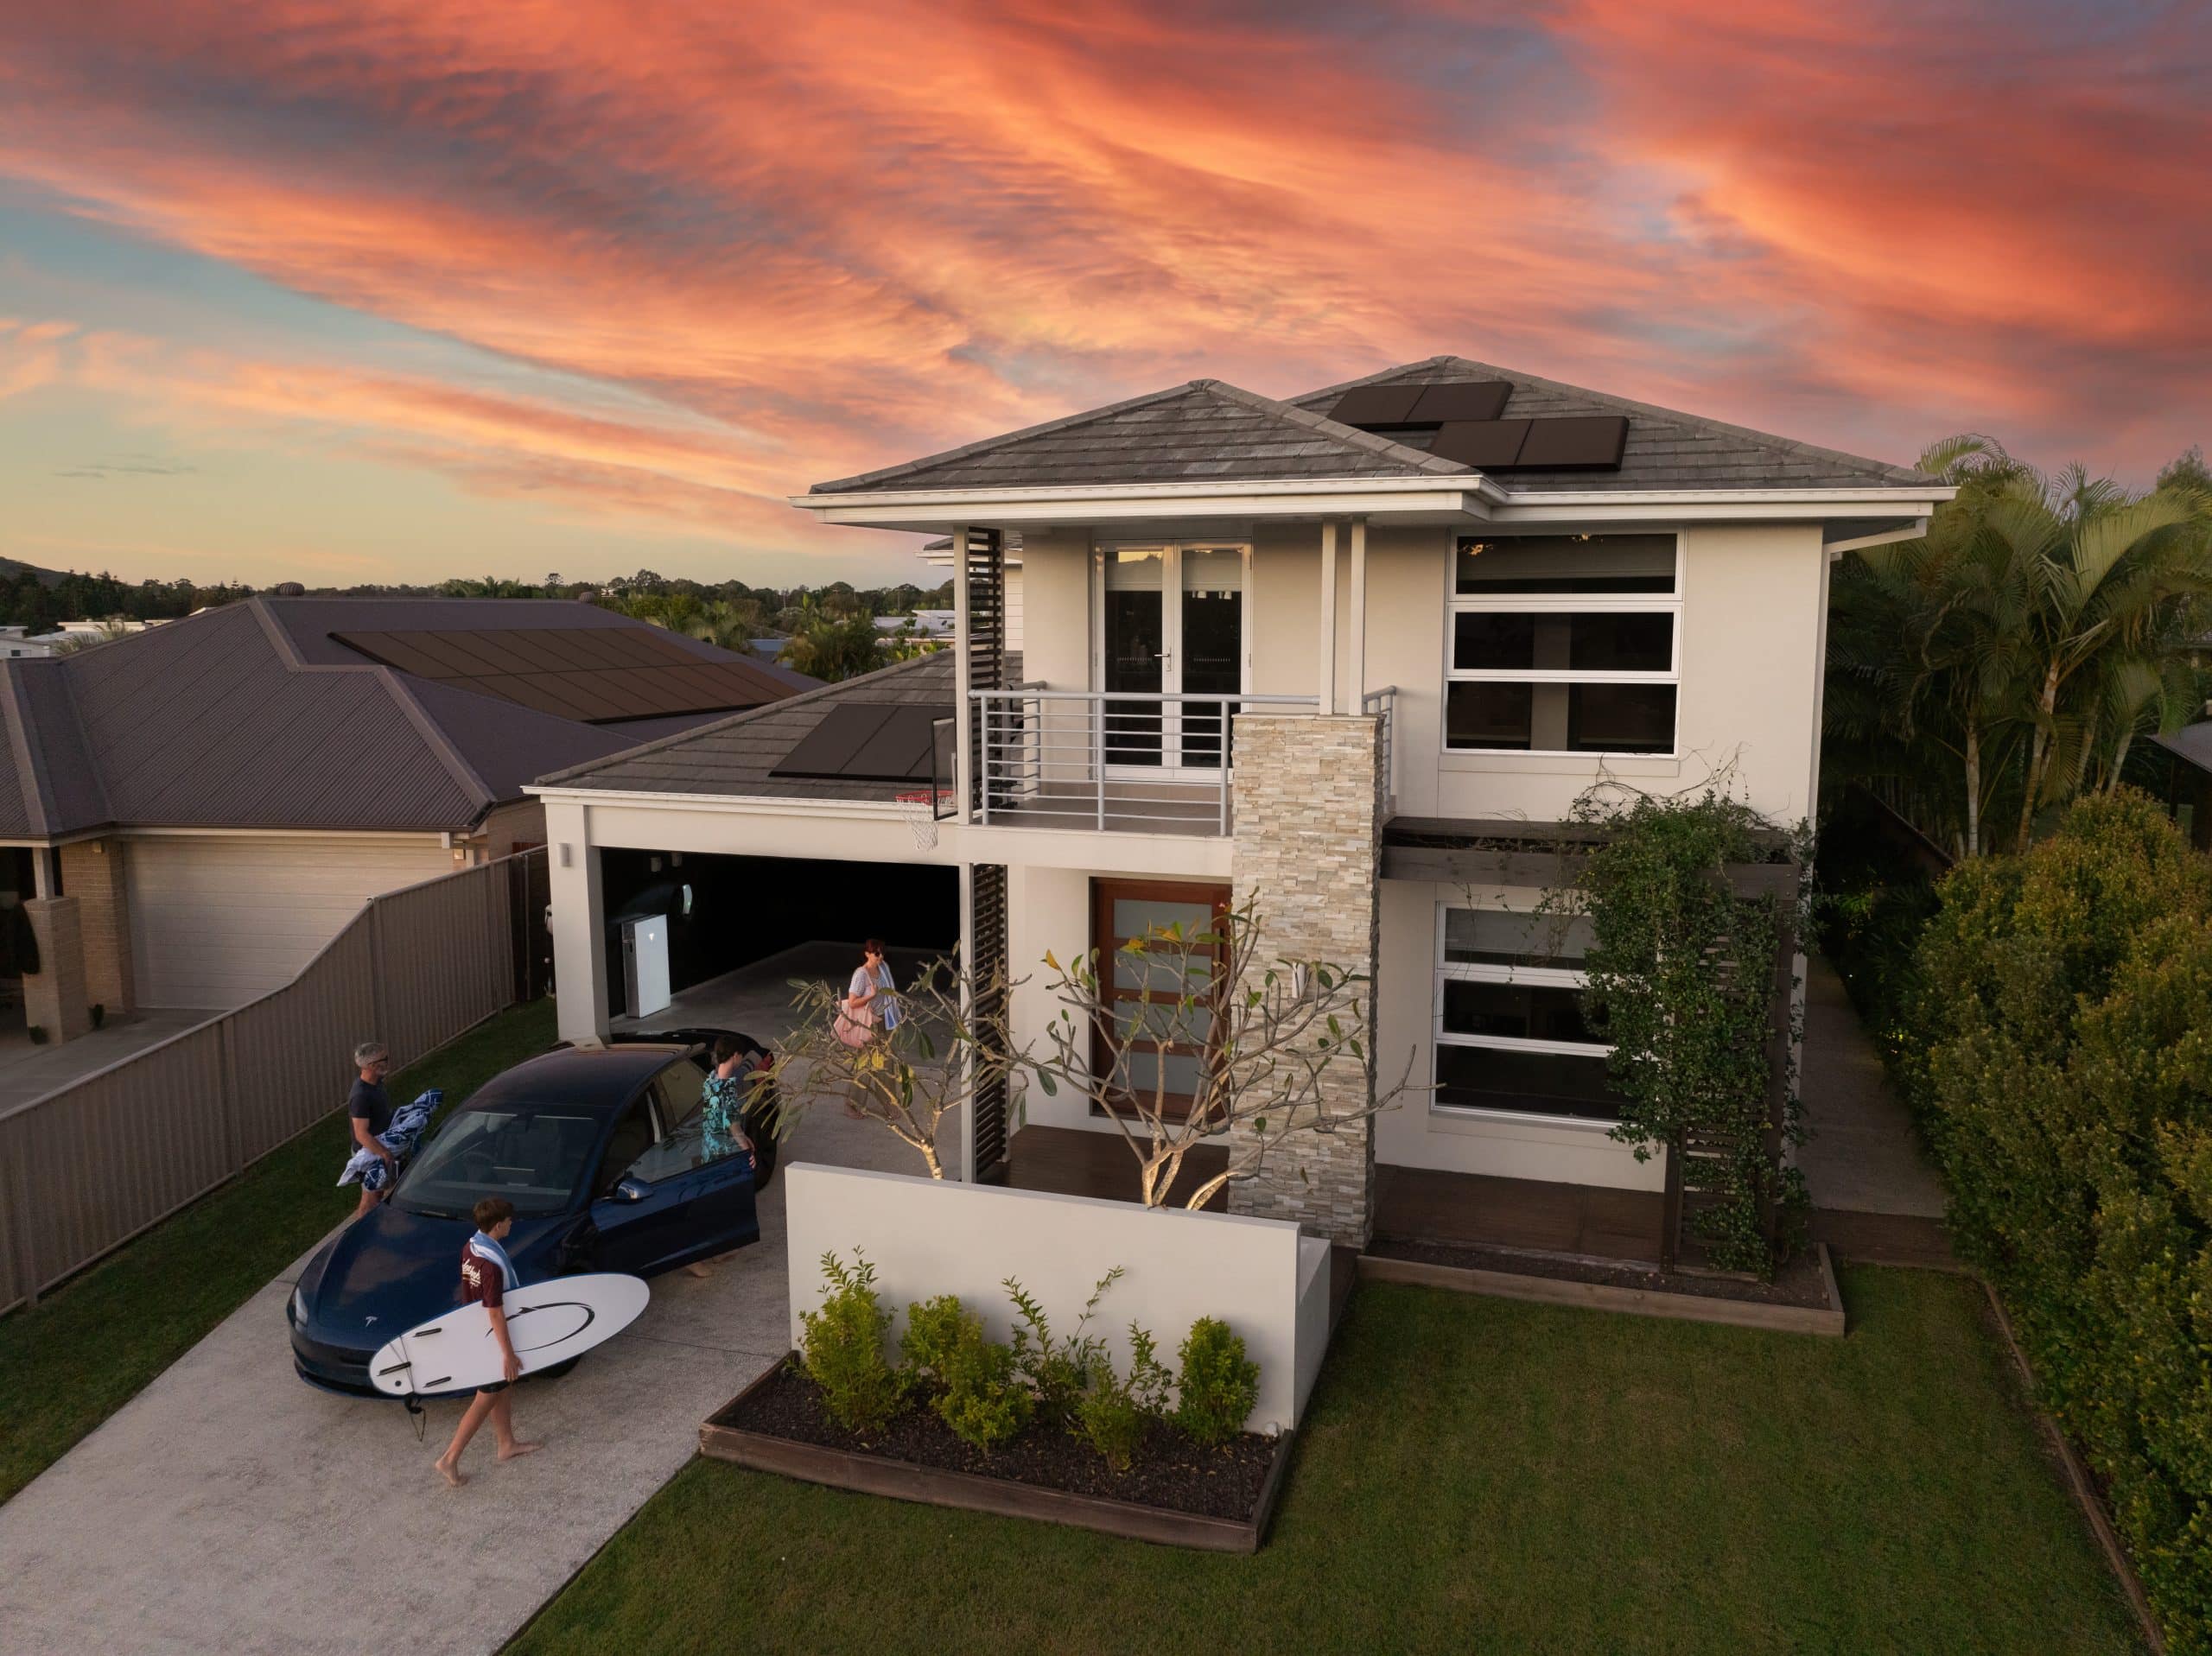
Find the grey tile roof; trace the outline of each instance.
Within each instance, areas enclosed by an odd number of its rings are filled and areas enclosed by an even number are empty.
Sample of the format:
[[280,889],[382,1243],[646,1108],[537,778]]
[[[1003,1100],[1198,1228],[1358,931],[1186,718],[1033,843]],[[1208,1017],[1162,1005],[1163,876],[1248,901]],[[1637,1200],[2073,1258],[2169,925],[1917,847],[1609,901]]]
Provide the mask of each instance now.
[[813,493],[1127,485],[1157,482],[1471,475],[1476,469],[1427,454],[1422,448],[1330,421],[1325,412],[1352,384],[1507,380],[1514,388],[1502,415],[1509,418],[1614,414],[1630,416],[1626,449],[1618,471],[1510,472],[1493,479],[1508,492],[1767,489],[1925,485],[1934,481],[1912,470],[1459,358],[1440,355],[1280,403],[1215,380],[1202,380],[877,471],[813,485]]
[[[280,616],[286,600],[251,600],[197,615],[58,658],[0,663],[0,837],[41,838],[115,826],[462,832],[543,771],[620,753],[639,739],[620,726],[592,726],[372,663],[327,641],[321,615]],[[471,625],[498,624],[501,600],[469,600]],[[544,605],[573,625],[579,605]],[[644,625],[609,613],[616,626]]]
[[2202,771],[2212,774],[2212,720],[2196,722],[2170,733],[2155,734],[2152,739],[2185,763]]
[[918,489],[1071,486],[1147,482],[1441,474],[1465,473],[1462,466],[1217,381],[1203,379],[889,468],[814,485],[813,493],[838,493]]
[[1296,399],[1297,405],[1313,412],[1325,409],[1354,384],[1503,380],[1514,387],[1500,417],[1511,418],[1618,414],[1630,416],[1626,446],[1619,471],[1513,471],[1494,479],[1510,492],[1809,488],[1925,485],[1936,481],[1911,469],[1565,384],[1516,370],[1445,355],[1313,392]]
[[[776,777],[769,773],[841,703],[926,705],[951,714],[955,701],[954,653],[943,650],[619,754],[541,778],[543,785],[655,793],[890,802],[900,785],[872,781]],[[1008,653],[1009,680],[1019,678],[1019,656]]]

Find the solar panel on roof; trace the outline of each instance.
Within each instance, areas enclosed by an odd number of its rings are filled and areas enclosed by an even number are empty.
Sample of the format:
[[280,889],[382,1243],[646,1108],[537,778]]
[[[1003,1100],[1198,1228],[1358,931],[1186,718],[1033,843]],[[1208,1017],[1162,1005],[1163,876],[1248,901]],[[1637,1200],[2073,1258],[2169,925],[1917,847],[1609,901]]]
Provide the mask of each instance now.
[[931,777],[933,722],[950,714],[950,708],[906,704],[847,702],[833,706],[815,729],[803,738],[768,774],[778,777],[894,782],[926,782]]
[[1518,469],[1612,469],[1620,466],[1629,423],[1625,416],[1577,416],[1534,421],[1516,463]]
[[1423,424],[1497,420],[1503,412],[1513,387],[1503,381],[1469,381],[1434,384],[1423,386],[1408,419],[1408,423]]
[[1330,409],[1327,417],[1342,423],[1360,427],[1383,426],[1405,423],[1424,387],[1418,384],[1387,384],[1355,387],[1343,394]]
[[604,627],[335,632],[331,637],[372,660],[424,678],[458,686],[562,717],[594,723],[749,708],[785,697],[789,688],[747,662],[704,658],[657,628]]
[[1533,422],[1528,419],[1493,420],[1448,422],[1440,427],[1429,451],[1438,456],[1483,469],[1504,469],[1515,464]]

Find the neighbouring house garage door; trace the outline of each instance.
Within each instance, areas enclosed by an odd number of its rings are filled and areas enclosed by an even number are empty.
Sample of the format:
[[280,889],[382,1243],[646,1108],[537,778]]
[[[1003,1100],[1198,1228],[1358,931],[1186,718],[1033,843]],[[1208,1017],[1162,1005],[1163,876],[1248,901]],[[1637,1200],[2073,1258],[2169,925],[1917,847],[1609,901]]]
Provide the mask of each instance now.
[[148,1007],[230,1007],[286,984],[375,894],[451,872],[457,865],[436,841],[335,835],[139,839],[128,841],[125,871],[138,1000]]

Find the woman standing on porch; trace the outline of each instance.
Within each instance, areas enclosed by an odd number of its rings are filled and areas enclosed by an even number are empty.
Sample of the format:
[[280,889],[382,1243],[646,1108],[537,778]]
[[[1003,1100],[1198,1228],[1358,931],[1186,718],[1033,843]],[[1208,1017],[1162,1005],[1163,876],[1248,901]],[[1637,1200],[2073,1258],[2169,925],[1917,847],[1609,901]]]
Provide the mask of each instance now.
[[[836,1036],[849,1046],[860,1047],[873,1039],[879,1027],[887,1033],[899,1021],[893,976],[884,958],[886,947],[880,940],[870,938],[863,945],[863,961],[854,973],[836,1020]],[[861,1088],[855,1082],[855,1095],[845,1103],[845,1114],[852,1119],[868,1120]]]
[[885,958],[887,946],[879,939],[870,938],[863,943],[864,959],[851,978],[845,1006],[848,1015],[856,1023],[869,1027],[879,1026],[887,1032],[897,1027],[899,1018],[894,977]]

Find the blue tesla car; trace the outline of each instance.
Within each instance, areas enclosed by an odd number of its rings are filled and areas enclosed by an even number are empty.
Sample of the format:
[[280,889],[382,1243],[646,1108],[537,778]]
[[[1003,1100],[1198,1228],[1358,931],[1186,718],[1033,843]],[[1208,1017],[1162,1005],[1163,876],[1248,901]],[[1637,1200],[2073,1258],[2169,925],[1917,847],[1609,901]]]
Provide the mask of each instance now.
[[[458,1304],[459,1264],[477,1200],[495,1195],[511,1202],[517,1217],[505,1245],[524,1283],[587,1271],[649,1276],[757,1240],[754,1194],[773,1172],[776,1097],[768,1051],[746,1036],[715,1030],[683,1030],[613,1038],[605,1049],[559,1048],[498,1075],[445,1117],[404,1171],[391,1198],[338,1234],[311,1259],[286,1308],[297,1374],[310,1384],[351,1395],[379,1396],[366,1377],[373,1353],[391,1338]],[[756,1057],[756,1075],[744,1116],[753,1156],[703,1132],[702,1093],[713,1039],[726,1033]]]

